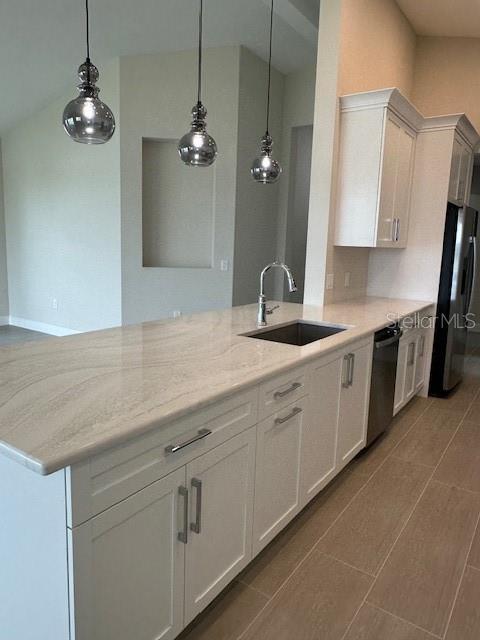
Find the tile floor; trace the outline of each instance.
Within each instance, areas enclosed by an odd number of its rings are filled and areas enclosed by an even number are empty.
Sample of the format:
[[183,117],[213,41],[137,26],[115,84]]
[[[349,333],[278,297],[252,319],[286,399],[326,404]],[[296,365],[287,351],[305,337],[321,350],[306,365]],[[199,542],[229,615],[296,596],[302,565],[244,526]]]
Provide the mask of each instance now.
[[350,464],[181,636],[183,640],[423,640],[438,638],[449,640],[480,640],[480,338],[470,342],[465,380],[453,396],[447,400],[415,398],[395,419],[388,433],[369,450]]
[[38,332],[14,326],[10,325],[0,325],[0,347],[7,346],[24,342],[48,338],[48,334]]

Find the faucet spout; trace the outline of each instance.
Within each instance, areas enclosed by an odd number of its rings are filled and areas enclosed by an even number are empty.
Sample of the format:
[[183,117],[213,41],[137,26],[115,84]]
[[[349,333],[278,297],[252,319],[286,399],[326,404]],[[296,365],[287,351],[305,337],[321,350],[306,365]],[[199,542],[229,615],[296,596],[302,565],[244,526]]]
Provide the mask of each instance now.
[[297,289],[293,274],[290,268],[285,264],[278,261],[274,261],[266,266],[261,272],[260,277],[260,289],[258,307],[257,326],[266,326],[266,315],[267,311],[266,306],[266,299],[264,291],[264,285],[265,275],[271,268],[280,268],[284,271],[287,278],[289,290],[291,293],[297,291]]

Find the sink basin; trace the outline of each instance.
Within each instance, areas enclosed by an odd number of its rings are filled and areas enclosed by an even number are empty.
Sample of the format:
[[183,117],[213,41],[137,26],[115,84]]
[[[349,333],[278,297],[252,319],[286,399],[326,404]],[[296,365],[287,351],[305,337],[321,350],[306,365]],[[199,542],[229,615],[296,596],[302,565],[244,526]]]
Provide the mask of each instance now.
[[349,327],[343,327],[338,325],[322,324],[297,320],[293,322],[271,328],[263,328],[244,334],[243,336],[297,346],[303,346],[336,334],[345,330]]

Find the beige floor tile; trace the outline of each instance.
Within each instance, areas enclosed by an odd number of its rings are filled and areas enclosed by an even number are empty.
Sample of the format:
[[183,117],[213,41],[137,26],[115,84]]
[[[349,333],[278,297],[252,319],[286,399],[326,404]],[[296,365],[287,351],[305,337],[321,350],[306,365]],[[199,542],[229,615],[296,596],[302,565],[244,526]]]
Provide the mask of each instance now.
[[354,620],[351,628],[345,637],[345,640],[432,640],[437,637],[414,626],[407,622],[395,617],[368,604],[364,604]]
[[476,535],[475,535],[470,554],[468,560],[468,564],[469,564],[478,569],[480,569],[480,523],[477,527]]
[[461,417],[458,412],[451,412],[435,403],[423,413],[407,436],[399,444],[392,455],[403,460],[435,467],[440,460],[447,446],[460,423]]
[[431,470],[424,466],[414,464],[390,457],[356,497],[319,544],[318,549],[367,573],[376,574],[380,568],[392,547],[402,527],[405,523],[431,474]]
[[478,640],[480,636],[480,571],[473,568],[467,567],[453,612],[452,618],[447,631],[446,640]]
[[245,585],[235,582],[225,591],[179,636],[179,640],[236,640],[244,631],[265,605],[268,599]]
[[362,474],[353,473],[349,468],[341,474],[312,501],[307,507],[252,563],[240,577],[242,581],[268,595],[273,595],[323,535],[352,499],[365,484],[367,480]]
[[371,584],[371,578],[334,560],[315,550],[273,599],[241,640],[326,640],[341,640]]
[[464,422],[460,427],[438,468],[433,479],[449,484],[472,491],[480,492],[480,423]]
[[452,487],[432,482],[427,488],[380,574],[368,600],[372,603],[437,635],[441,635],[444,631],[465,563],[480,508],[480,496]]
[[464,380],[460,384],[447,398],[432,398],[432,404],[445,409],[450,412],[455,412],[463,416],[468,408],[469,404],[474,400],[480,387],[480,379],[476,374],[466,373]]
[[432,400],[429,398],[416,397],[395,417],[386,433],[382,436],[367,450],[356,459],[358,471],[370,476],[376,471],[386,458],[409,431],[418,419],[431,404]]

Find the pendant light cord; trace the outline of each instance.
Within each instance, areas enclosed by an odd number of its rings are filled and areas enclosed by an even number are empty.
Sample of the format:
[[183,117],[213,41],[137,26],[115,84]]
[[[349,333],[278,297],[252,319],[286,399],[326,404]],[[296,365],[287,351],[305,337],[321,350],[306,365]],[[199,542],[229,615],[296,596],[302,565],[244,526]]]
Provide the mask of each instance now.
[[202,56],[203,34],[203,0],[200,0],[199,21],[199,40],[198,63],[198,90],[197,103],[201,104],[202,77]]
[[90,63],[91,65],[90,56],[90,35],[89,12],[89,0],[85,0],[85,4],[86,26],[86,52],[87,74],[87,82],[89,85],[91,81],[90,72]]
[[266,135],[269,136],[269,128],[270,106],[271,80],[271,71],[272,49],[273,23],[273,4],[274,0],[271,0],[270,30],[269,49],[268,74],[267,104],[266,115]]

